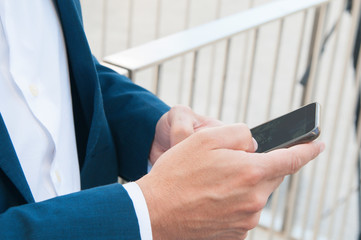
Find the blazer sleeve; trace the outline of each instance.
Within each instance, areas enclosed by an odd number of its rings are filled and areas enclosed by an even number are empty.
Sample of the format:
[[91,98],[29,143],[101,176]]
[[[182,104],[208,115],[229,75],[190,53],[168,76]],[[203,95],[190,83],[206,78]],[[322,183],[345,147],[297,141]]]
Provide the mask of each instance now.
[[33,203],[10,208],[0,215],[0,239],[68,239],[111,239],[134,240],[140,239],[138,223],[133,204],[126,191],[120,184],[113,184],[83,191],[55,198],[45,201],[37,203]]
[[119,175],[129,181],[133,181],[141,177],[147,173],[147,161],[154,136],[156,124],[161,116],[170,109],[167,105],[150,92],[132,82],[127,78],[99,64],[95,58],[94,58],[102,92],[105,112],[113,137],[115,143],[119,165]]

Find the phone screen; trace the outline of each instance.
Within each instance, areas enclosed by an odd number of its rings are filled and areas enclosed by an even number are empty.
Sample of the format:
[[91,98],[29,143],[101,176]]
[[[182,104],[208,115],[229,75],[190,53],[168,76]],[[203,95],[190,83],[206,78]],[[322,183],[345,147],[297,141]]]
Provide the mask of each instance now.
[[292,143],[299,140],[304,136],[313,131],[317,128],[318,117],[316,116],[318,107],[316,103],[312,103],[294,111],[275,119],[270,121],[251,129],[252,135],[258,143],[258,147],[257,152],[266,152],[270,150],[274,149],[278,147],[284,147],[292,145]]

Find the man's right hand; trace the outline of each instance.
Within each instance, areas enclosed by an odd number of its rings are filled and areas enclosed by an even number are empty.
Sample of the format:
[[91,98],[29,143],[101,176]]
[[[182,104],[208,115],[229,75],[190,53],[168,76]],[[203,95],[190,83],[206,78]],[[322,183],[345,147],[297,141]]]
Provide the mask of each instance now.
[[294,146],[293,148],[276,150],[268,153],[254,153],[255,148],[249,128],[243,124],[230,125],[205,129],[195,133],[163,154],[157,161],[150,173],[137,181],[145,197],[149,210],[154,240],[164,239],[245,239],[248,231],[254,228],[258,223],[261,211],[264,207],[270,195],[281,183],[285,176],[297,172],[300,168],[319,155],[325,147],[323,143],[316,142]]

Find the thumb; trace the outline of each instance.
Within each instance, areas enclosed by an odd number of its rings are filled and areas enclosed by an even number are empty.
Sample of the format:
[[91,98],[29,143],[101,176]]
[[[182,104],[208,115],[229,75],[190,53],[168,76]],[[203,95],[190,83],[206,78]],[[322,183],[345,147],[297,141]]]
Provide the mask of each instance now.
[[269,175],[269,178],[280,177],[295,173],[299,170],[310,161],[314,159],[324,150],[325,146],[323,142],[315,141],[310,143],[304,144],[300,144],[287,149],[280,149],[276,150],[263,154],[257,154],[262,160],[267,167],[267,171]]

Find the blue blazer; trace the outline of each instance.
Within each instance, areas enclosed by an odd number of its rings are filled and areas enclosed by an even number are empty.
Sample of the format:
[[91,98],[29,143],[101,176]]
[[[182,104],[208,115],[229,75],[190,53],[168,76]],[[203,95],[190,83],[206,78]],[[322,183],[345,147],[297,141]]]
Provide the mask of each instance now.
[[9,136],[3,120],[0,113],[0,239],[127,239],[131,240],[140,239],[138,223],[132,202],[127,193],[121,185],[116,183],[119,175],[127,180],[135,180],[147,173],[147,160],[157,121],[170,108],[152,94],[140,87],[134,84],[128,79],[100,65],[92,55],[83,29],[81,12],[79,0],[55,0],[61,21],[66,43],[70,73],[73,109],[80,169],[82,191],[41,202],[35,203]]

